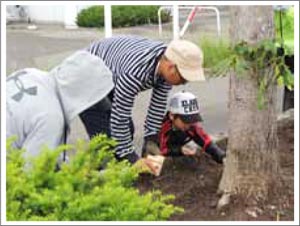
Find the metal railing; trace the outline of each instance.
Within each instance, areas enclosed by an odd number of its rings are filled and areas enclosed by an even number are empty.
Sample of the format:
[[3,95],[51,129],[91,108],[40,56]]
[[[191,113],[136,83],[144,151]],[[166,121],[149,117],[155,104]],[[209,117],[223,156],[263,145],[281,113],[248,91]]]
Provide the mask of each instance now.
[[[179,37],[182,37],[187,29],[189,25],[192,21],[195,15],[197,10],[211,10],[215,12],[216,14],[216,19],[217,31],[219,38],[221,34],[220,15],[220,13],[218,9],[216,7],[208,6],[178,6],[179,9],[191,9],[190,13],[184,24],[183,28],[181,29],[179,33]],[[159,36],[163,35],[162,34],[162,27],[161,14],[162,10],[173,10],[173,6],[163,6],[158,9],[158,20]],[[173,24],[175,18],[173,16]]]

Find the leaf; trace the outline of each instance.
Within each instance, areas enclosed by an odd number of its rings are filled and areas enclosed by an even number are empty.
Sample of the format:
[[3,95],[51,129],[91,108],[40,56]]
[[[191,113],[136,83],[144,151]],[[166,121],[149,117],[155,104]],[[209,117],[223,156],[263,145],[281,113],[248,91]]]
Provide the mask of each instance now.
[[282,76],[279,76],[277,79],[277,83],[279,86],[283,86],[284,85],[284,81]]

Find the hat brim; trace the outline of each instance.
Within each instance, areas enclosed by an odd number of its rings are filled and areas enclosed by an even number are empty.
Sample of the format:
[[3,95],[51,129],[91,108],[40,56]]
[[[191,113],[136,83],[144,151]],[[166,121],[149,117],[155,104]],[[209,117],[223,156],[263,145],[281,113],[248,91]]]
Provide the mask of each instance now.
[[185,69],[178,67],[178,69],[182,77],[186,80],[191,82],[196,81],[205,81],[204,71],[202,67],[197,69]]
[[203,120],[201,116],[200,115],[200,114],[183,115],[178,114],[180,115],[178,115],[184,123],[189,123],[202,122]]

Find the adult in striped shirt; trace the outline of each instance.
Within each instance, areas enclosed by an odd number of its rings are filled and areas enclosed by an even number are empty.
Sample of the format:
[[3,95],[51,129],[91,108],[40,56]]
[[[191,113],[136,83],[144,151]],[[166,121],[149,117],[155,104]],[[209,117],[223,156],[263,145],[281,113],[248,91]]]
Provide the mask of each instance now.
[[114,88],[106,98],[80,114],[81,118],[90,137],[100,133],[106,133],[117,141],[115,156],[120,160],[127,159],[130,163],[135,163],[139,158],[133,147],[133,135],[132,110],[135,98],[139,92],[152,88],[152,93],[147,115],[144,126],[144,135],[145,141],[157,137],[165,113],[168,95],[173,85],[179,85],[189,81],[205,80],[202,67],[203,57],[202,51],[194,44],[188,41],[182,40],[174,40],[168,46],[162,42],[151,40],[142,37],[134,36],[116,36],[98,41],[92,44],[88,49],[89,52],[101,58],[105,64],[111,71],[113,75]]

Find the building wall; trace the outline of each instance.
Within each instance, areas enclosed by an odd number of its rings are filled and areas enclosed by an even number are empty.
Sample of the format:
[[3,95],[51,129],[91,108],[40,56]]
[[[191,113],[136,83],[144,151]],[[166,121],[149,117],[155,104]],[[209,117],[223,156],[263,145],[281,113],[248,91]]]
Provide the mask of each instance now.
[[53,5],[49,6],[43,5],[29,5],[31,6],[26,6],[27,8],[30,19],[34,22],[49,23],[65,23],[66,18],[66,12],[72,7],[74,7],[78,14],[82,9],[89,7],[89,5],[79,6],[74,6],[68,5],[70,6],[66,6],[56,5],[58,6]]
[[29,16],[30,17],[32,21],[40,22],[44,22],[51,23],[51,22],[58,23],[63,23],[64,21],[64,6],[28,6],[28,10]]

